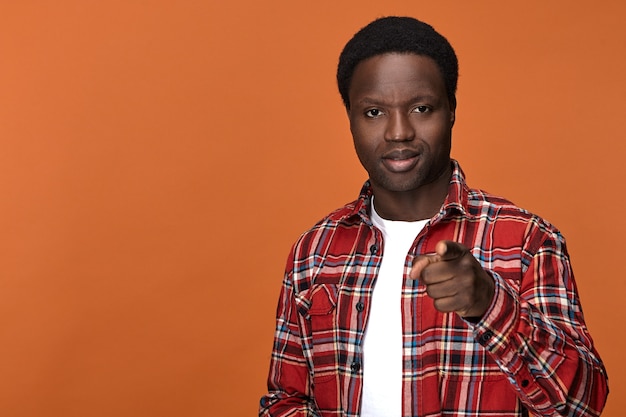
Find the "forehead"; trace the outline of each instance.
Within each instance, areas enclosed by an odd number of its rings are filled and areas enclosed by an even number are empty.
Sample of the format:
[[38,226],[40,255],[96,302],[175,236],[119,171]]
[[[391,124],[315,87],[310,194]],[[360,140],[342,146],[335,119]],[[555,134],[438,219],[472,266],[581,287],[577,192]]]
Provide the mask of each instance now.
[[409,53],[387,53],[369,58],[359,63],[354,70],[350,85],[349,93],[351,97],[367,94],[383,94],[398,90],[410,93],[417,91],[427,91],[431,94],[441,95],[445,93],[445,83],[439,67],[431,57]]

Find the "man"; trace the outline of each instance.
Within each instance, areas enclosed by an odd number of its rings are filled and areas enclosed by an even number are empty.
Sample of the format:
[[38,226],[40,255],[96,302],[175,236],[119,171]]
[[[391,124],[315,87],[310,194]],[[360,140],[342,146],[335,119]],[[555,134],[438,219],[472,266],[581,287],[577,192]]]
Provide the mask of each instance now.
[[269,393],[261,399],[260,416],[362,416],[369,417],[422,416],[599,416],[608,392],[606,372],[586,328],[564,240],[555,226],[505,200],[467,186],[460,165],[450,158],[451,134],[455,119],[458,66],[456,56],[449,42],[428,25],[411,18],[389,17],[372,22],[349,40],[340,57],[337,75],[339,89],[347,111],[356,152],[369,177],[358,199],[328,215],[298,240],[289,256],[277,313],[277,325],[268,383]]

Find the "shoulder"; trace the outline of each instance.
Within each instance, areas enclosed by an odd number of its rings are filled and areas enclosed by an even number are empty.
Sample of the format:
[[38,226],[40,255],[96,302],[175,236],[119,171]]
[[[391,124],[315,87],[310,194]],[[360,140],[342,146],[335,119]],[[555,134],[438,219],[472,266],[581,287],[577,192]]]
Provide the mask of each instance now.
[[525,209],[518,206],[511,201],[505,198],[480,189],[470,188],[466,188],[466,193],[467,197],[466,202],[466,208],[468,216],[480,216],[481,214],[486,212],[491,213],[506,214],[523,218],[530,218],[536,216]]
[[456,160],[452,160],[453,170],[448,196],[444,207],[445,211],[455,212],[470,222],[486,222],[517,229],[535,226],[543,231],[559,233],[557,229],[549,222],[536,214],[517,205],[508,199],[481,189],[470,187],[466,181],[465,174]]
[[[347,204],[331,212],[325,216],[309,229],[302,233],[293,245],[288,257],[285,270],[285,277],[287,285],[292,285],[297,294],[309,288],[316,282],[318,275],[330,261],[340,268],[348,255],[357,252],[362,252],[368,240],[364,238],[363,228],[369,227],[356,210],[359,204],[358,200]],[[325,271],[331,281],[336,271]]]
[[564,239],[560,231],[556,226],[546,219],[524,208],[517,205],[508,199],[485,191],[480,189],[469,189],[468,187],[466,208],[468,217],[496,223],[496,229],[503,229],[509,233],[513,233],[517,232],[525,237],[526,242],[534,247],[542,244],[547,240],[555,240],[564,243]]
[[317,222],[310,228],[301,234],[294,245],[295,249],[304,247],[308,250],[314,249],[328,236],[335,233],[339,230],[343,230],[353,228],[358,228],[363,222],[360,216],[358,206],[363,203],[359,200],[355,200],[340,207],[332,211]]

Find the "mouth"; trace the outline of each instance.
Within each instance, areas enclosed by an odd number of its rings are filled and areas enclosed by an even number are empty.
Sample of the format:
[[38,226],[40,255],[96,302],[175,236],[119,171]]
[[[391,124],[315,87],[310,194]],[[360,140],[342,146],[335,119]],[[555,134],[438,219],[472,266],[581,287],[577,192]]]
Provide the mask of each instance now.
[[415,167],[419,160],[420,156],[419,152],[407,149],[403,149],[401,150],[397,150],[391,151],[383,155],[382,160],[383,165],[390,171],[396,173],[400,173],[409,171]]

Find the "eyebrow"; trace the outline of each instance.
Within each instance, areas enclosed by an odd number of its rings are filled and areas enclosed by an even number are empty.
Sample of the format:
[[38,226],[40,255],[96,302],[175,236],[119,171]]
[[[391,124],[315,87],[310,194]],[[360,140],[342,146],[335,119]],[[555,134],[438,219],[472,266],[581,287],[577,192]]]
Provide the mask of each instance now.
[[[432,102],[437,100],[436,96],[428,94],[419,94],[405,101],[404,104],[417,102],[422,101],[428,101]],[[384,99],[377,99],[370,96],[366,96],[361,99],[354,101],[361,105],[371,105],[386,104]]]

